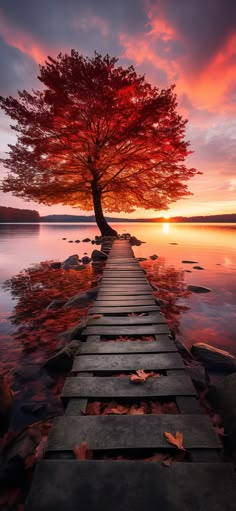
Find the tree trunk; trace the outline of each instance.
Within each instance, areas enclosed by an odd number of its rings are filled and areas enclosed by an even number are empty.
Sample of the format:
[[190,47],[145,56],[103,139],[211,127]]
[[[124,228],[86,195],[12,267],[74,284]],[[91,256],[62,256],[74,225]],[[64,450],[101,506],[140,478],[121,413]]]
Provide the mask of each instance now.
[[97,224],[103,236],[117,236],[117,232],[109,226],[103,214],[102,208],[101,197],[101,193],[96,183],[92,183],[92,190],[93,198],[94,210],[96,221]]

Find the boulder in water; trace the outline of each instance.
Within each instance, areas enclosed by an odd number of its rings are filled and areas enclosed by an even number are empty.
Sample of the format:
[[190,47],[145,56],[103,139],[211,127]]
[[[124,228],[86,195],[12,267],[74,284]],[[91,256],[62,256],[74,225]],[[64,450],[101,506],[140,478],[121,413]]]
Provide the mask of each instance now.
[[187,260],[182,260],[182,263],[187,264],[197,264],[198,262],[197,261]]
[[72,340],[68,345],[46,361],[43,366],[47,371],[57,373],[70,371],[72,367],[73,361],[75,355],[79,345],[79,341],[76,340]]
[[210,290],[212,289],[201,286],[189,285],[187,288],[188,291],[192,291],[191,292],[200,294],[201,293],[207,293],[212,291]]
[[94,249],[91,255],[93,261],[99,261],[106,260],[108,258],[107,254],[106,254],[103,252],[95,249],[95,251]]
[[150,259],[154,260],[158,259],[158,256],[155,254],[154,254],[150,256]]
[[62,267],[62,263],[60,262],[54,262],[50,264],[50,267],[53,269],[60,269]]
[[201,361],[204,366],[209,369],[225,370],[231,372],[236,372],[236,358],[228,352],[215,347],[205,343],[198,343],[192,344],[191,351],[194,357]]

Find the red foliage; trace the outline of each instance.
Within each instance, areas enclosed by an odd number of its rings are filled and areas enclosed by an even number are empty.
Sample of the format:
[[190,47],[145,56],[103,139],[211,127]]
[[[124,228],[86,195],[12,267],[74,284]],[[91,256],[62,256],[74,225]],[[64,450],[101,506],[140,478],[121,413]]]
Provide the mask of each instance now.
[[[80,318],[86,314],[88,307],[81,307],[77,308],[69,307],[63,308],[63,306],[55,310],[46,308],[55,298],[66,301],[72,296],[91,287],[91,283],[95,280],[92,268],[89,266],[79,272],[74,270],[52,269],[49,262],[43,262],[38,265],[28,268],[11,279],[5,282],[4,287],[10,290],[13,297],[18,299],[11,318],[12,322],[18,327],[11,337],[16,341],[9,345],[9,341],[6,337],[7,348],[3,354],[2,364],[0,366],[2,372],[9,372],[10,369],[14,369],[21,357],[29,353],[34,362],[41,362],[57,348],[58,342],[58,335],[71,327],[78,322]],[[12,349],[12,353],[8,351]]]

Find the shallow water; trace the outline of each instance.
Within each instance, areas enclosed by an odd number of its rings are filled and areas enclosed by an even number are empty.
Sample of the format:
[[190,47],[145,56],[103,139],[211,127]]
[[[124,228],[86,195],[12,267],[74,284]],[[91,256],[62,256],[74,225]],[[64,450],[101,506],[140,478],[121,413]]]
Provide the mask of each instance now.
[[[180,336],[187,346],[199,341],[206,342],[230,351],[236,355],[236,224],[181,224],[123,223],[113,225],[120,233],[129,232],[147,243],[134,248],[136,257],[148,257],[153,254],[157,254],[162,265],[166,267],[172,266],[177,270],[191,270],[184,273],[185,284],[190,284],[209,287],[212,292],[204,294],[192,294],[188,297],[182,299],[178,302],[191,308],[180,316]],[[95,224],[67,224],[0,224],[0,284],[32,264],[47,260],[63,260],[70,255],[76,253],[81,257],[86,253],[90,254],[94,247],[89,243],[67,243],[77,239],[81,240],[87,237],[92,238],[99,233]],[[0,288],[0,333],[11,332],[12,327],[8,317],[16,303],[9,292]],[[181,260],[193,260],[205,270],[192,269],[195,264],[184,264]]]

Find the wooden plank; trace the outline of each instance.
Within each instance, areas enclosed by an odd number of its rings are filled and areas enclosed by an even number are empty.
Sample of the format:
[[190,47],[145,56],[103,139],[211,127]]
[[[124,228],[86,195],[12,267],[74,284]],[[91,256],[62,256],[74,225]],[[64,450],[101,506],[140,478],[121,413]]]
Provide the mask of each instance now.
[[81,441],[85,441],[91,450],[142,449],[153,449],[168,448],[169,451],[176,449],[173,445],[169,444],[165,438],[164,432],[169,432],[175,435],[176,431],[180,431],[183,435],[185,449],[194,448],[221,448],[222,444],[215,432],[209,417],[202,415],[161,414],[159,415],[127,415],[119,416],[115,415],[93,416],[64,416],[55,418],[52,428],[49,433],[47,451],[73,450],[75,445],[80,445]]
[[130,300],[127,299],[119,300],[112,301],[112,305],[110,300],[98,300],[98,299],[94,302],[94,306],[99,307],[99,306],[108,307],[119,307],[124,306],[122,307],[136,306],[141,305],[139,306],[148,305],[155,305],[155,303],[156,303],[154,299],[150,299],[144,298],[140,297],[142,298],[137,298]]
[[185,367],[181,357],[178,353],[162,353],[156,354],[150,353],[152,354],[142,354],[106,355],[88,355],[76,356],[73,363],[72,372],[79,372],[90,371],[94,372],[99,371],[109,372],[124,371],[136,371],[137,369],[152,370],[165,370],[171,368],[178,369],[182,369]]
[[[81,342],[78,350],[76,354],[120,354],[125,353],[129,354],[134,353],[145,353],[150,352],[154,353],[167,352],[176,352],[177,348],[174,342],[167,335],[163,334],[164,335],[158,335],[158,340],[152,341],[129,341],[125,342],[111,341],[94,341],[87,338],[87,342]],[[96,336],[87,336],[91,339]]]
[[103,306],[105,305],[98,305],[97,306],[96,301],[93,306],[89,309],[89,314],[104,314],[109,315],[129,313],[135,313],[152,312],[156,312],[160,311],[160,307],[156,305],[152,305],[146,304],[132,306],[132,305],[128,307],[126,306],[111,306],[110,302],[109,301],[109,305]]
[[102,316],[96,319],[92,318],[93,317],[88,317],[87,324],[88,326],[107,325],[130,325],[163,324],[167,325],[166,321],[163,315],[159,313],[151,316],[137,316],[121,317],[117,316],[111,317]]
[[116,378],[108,377],[68,377],[65,381],[64,387],[61,396],[62,399],[78,398],[100,398],[104,399],[111,398],[147,398],[151,399],[160,397],[187,396],[196,396],[196,391],[189,376],[180,374],[180,376],[176,376],[170,377],[166,376],[156,377],[151,377],[146,380],[145,384],[140,385],[132,383],[129,377]]
[[142,511],[146,510],[179,511],[235,511],[236,493],[236,477],[231,463],[174,463],[168,468],[159,463],[147,463],[140,461],[133,462],[127,461],[114,461],[42,460],[37,463],[34,480],[25,507],[25,511],[47,511],[51,510],[64,511]]
[[168,325],[165,323],[161,324],[137,325],[118,325],[114,326],[110,325],[102,325],[88,326],[83,330],[81,334],[82,336],[91,335],[108,335],[112,336],[117,335],[123,335],[127,336],[132,335],[149,335],[165,333],[169,333],[170,331]]
[[120,289],[116,291],[111,289],[106,288],[99,291],[98,296],[97,294],[97,299],[116,299],[116,297],[120,299],[123,297],[125,297],[129,296],[133,298],[137,297],[139,295],[145,296],[144,295],[151,297],[149,298],[153,298],[149,290],[142,289],[135,292],[134,290],[124,290]]
[[100,287],[100,289],[108,289],[111,287],[117,290],[121,289],[122,290],[131,290],[142,289],[149,290],[150,293],[152,290],[151,286],[146,282],[140,283],[135,283],[137,282],[131,283],[124,283],[126,282],[120,283],[115,283],[111,286],[105,282],[102,281]]
[[104,270],[103,275],[107,277],[116,277],[120,278],[121,276],[124,278],[128,277],[132,275],[134,277],[138,277],[145,273],[143,271],[143,270],[122,271],[122,275],[120,271],[110,270]]

